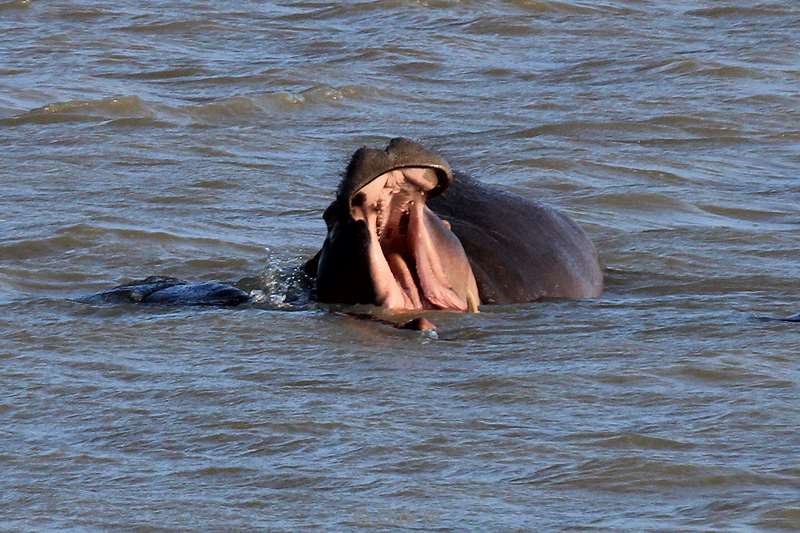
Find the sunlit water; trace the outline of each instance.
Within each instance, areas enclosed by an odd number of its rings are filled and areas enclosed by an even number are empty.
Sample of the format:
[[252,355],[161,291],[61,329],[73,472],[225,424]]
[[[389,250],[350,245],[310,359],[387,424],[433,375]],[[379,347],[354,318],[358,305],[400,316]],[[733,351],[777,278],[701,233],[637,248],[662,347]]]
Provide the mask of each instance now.
[[[798,255],[800,239],[800,6],[795,2],[643,0],[568,1],[136,2],[0,1],[0,526],[3,531],[65,530],[582,530],[743,531],[800,529],[800,325],[756,319],[798,312]],[[379,146],[398,134],[418,139],[476,178],[556,206],[581,222],[601,252],[608,287],[602,299],[485,307],[479,315],[433,314],[439,338],[333,314],[323,307],[287,304],[285,271],[316,252],[325,236],[321,218],[351,152],[363,144]],[[79,305],[72,298],[151,274],[224,281],[259,277],[266,304],[230,310]]]

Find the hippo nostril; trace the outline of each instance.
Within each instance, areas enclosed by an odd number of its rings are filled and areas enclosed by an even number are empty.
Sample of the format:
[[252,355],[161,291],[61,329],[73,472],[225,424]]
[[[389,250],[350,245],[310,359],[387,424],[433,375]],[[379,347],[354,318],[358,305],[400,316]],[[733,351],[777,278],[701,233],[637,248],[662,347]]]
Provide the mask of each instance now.
[[351,201],[351,205],[355,207],[362,207],[364,204],[366,200],[366,194],[363,192],[359,192],[353,196]]

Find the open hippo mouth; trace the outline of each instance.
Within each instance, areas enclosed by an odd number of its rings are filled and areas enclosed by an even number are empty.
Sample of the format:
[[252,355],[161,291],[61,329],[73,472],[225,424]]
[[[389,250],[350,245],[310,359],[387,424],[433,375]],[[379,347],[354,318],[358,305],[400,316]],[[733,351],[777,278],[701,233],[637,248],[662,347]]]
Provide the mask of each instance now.
[[316,278],[317,297],[321,301],[332,303],[366,303],[393,310],[445,309],[459,311],[477,311],[479,303],[477,285],[469,262],[460,241],[445,222],[426,206],[426,200],[443,192],[453,180],[452,172],[446,162],[417,143],[404,139],[394,139],[385,150],[361,148],[353,156],[338,191],[337,197],[325,213],[328,235],[321,251],[306,270]]
[[353,220],[366,222],[369,238],[366,253],[377,304],[390,309],[444,309],[460,311],[478,311],[477,289],[471,290],[474,280],[468,261],[459,241],[446,224],[426,206],[426,196],[439,184],[436,172],[430,168],[406,167],[384,173],[356,191],[351,200],[350,214]]

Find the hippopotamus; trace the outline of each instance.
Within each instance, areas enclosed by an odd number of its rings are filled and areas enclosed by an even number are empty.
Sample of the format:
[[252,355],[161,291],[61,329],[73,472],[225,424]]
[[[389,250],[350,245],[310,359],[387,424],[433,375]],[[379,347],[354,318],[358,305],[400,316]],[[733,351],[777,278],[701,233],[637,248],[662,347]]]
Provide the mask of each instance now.
[[438,309],[457,311],[477,311],[480,304],[524,303],[547,298],[595,298],[603,292],[603,277],[596,249],[584,231],[566,215],[540,203],[486,185],[452,169],[441,157],[409,139],[395,138],[383,149],[359,148],[352,157],[335,198],[323,215],[328,232],[320,252],[306,264],[305,271],[316,280],[316,297],[321,302],[353,304],[362,303],[399,311]]
[[84,297],[78,300],[87,303],[142,303],[164,305],[182,305],[235,306],[250,300],[249,294],[238,287],[223,283],[215,282],[191,282],[172,277],[160,276],[151,276],[144,279],[121,285],[100,293]]
[[[585,232],[568,216],[551,207],[487,185],[452,169],[443,158],[410,139],[394,138],[385,149],[361,147],[353,154],[333,201],[322,215],[328,231],[320,251],[301,268],[311,282],[311,296],[320,302],[335,304],[369,304],[389,313],[431,310],[478,312],[480,305],[530,302],[546,298],[594,298],[603,292],[603,278],[597,251]],[[89,297],[89,301],[101,301],[196,305],[237,305],[248,301],[247,293],[233,286],[216,283],[194,283],[172,278],[151,277]]]

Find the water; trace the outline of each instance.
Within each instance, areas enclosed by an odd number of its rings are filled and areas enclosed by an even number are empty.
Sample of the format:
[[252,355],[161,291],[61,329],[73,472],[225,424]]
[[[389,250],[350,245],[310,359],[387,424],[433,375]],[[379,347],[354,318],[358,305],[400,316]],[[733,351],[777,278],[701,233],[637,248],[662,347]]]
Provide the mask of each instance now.
[[[784,316],[800,310],[797,281],[800,240],[800,7],[796,2],[616,0],[269,2],[0,1],[0,389],[0,529],[11,531],[74,530],[452,530],[775,531],[800,529],[799,330],[796,324],[758,321],[757,315]],[[315,253],[325,234],[321,218],[351,152],[363,144],[379,146],[398,134],[418,139],[445,156],[456,169],[567,211],[589,232],[605,265],[607,289],[602,299],[485,307],[479,315],[435,314],[439,338],[336,315],[319,306],[281,303],[287,286],[278,274]],[[171,309],[81,305],[69,299],[151,274],[224,281],[259,276],[270,302],[255,309]]]

